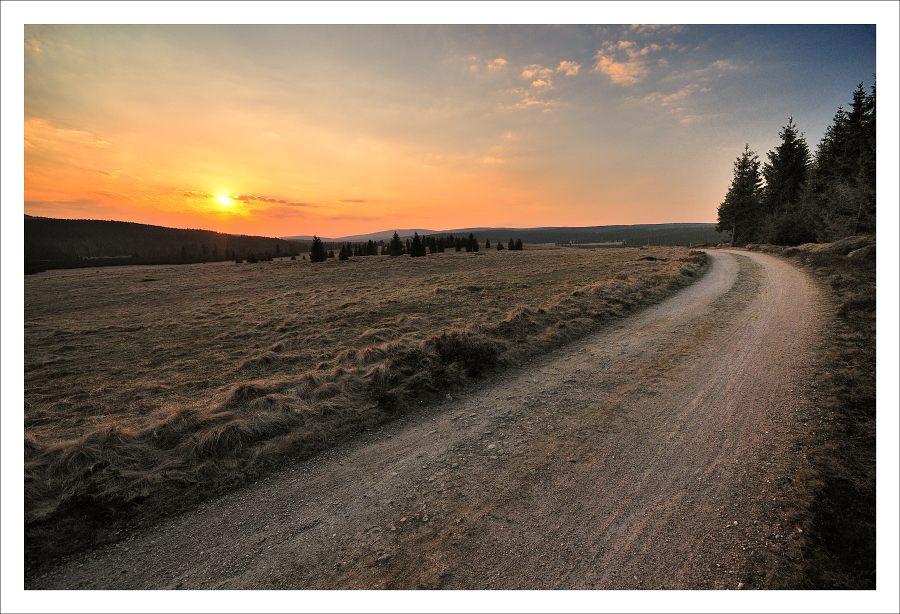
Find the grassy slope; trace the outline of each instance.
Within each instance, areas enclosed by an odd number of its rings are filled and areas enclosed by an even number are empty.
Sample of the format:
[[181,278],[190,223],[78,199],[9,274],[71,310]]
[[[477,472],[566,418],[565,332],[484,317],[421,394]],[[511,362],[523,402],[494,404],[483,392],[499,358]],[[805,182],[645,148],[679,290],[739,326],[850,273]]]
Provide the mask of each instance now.
[[60,271],[25,278],[25,485],[26,559],[29,564],[111,539],[130,524],[176,511],[251,480],[288,459],[304,458],[501,366],[519,363],[644,305],[659,301],[696,279],[706,269],[706,255],[677,247],[647,250],[543,250],[473,254],[449,253],[417,259],[373,257],[314,265],[306,261]]
[[820,283],[834,307],[827,326],[829,335],[824,361],[825,369],[818,381],[816,402],[818,413],[810,418],[808,434],[802,444],[810,465],[801,471],[795,482],[795,497],[786,503],[785,526],[801,528],[784,552],[766,554],[759,564],[771,589],[874,589],[876,585],[876,466],[876,427],[875,368],[876,364],[875,237],[851,237],[829,245],[807,245],[794,248],[767,246],[748,246],[753,250],[779,255],[807,269]]

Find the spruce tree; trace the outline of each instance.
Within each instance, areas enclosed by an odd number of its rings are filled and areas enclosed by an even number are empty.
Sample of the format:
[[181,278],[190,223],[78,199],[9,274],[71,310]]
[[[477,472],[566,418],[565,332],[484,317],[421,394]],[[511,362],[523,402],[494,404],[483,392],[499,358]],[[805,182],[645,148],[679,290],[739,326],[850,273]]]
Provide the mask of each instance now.
[[419,236],[416,231],[410,247],[410,257],[421,257],[426,255],[426,249]]
[[744,150],[734,163],[734,174],[731,185],[723,201],[718,207],[718,222],[716,228],[718,232],[732,232],[732,245],[743,245],[753,240],[759,221],[760,196],[762,183],[760,172],[760,163],[756,152],[750,150],[747,143]]
[[861,83],[853,95],[853,102],[849,114],[840,106],[817,149],[815,160],[811,172],[809,200],[812,208],[818,213],[818,240],[823,241],[833,241],[852,234],[875,233],[875,156],[876,152],[875,131],[875,86],[871,87],[871,94],[867,94]]
[[396,230],[389,244],[388,248],[388,252],[390,256],[401,256],[404,252],[404,248],[403,244],[400,239],[398,234]]
[[485,240],[485,249],[489,249],[491,248],[491,244],[489,238]]
[[312,245],[310,249],[309,257],[311,262],[324,262],[326,258],[326,254],[324,246],[321,240],[316,236],[314,236]]
[[513,239],[511,238],[510,238],[507,246],[509,251],[514,251],[515,249],[515,243]]
[[523,249],[523,244],[522,239],[518,238],[515,243],[515,250],[520,251],[524,250]]
[[802,198],[805,191],[811,164],[811,157],[805,138],[798,130],[791,117],[788,123],[779,134],[783,142],[773,151],[768,152],[769,161],[763,166],[762,171],[766,183],[762,193],[762,207],[763,223],[760,229],[760,238],[767,242],[781,244],[797,244],[815,240],[814,225],[811,216],[807,215],[802,206]]

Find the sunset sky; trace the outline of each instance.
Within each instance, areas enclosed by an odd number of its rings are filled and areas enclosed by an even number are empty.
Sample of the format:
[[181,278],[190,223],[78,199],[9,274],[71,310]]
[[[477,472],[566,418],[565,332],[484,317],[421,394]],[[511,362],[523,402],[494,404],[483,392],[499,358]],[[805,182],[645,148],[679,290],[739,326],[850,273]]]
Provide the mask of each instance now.
[[[765,159],[791,115],[813,150],[840,105],[848,107],[857,84],[873,85],[876,71],[876,25],[475,26],[416,25],[24,25],[24,213],[46,217],[108,219],[270,236],[313,235],[336,237],[397,228],[521,227],[686,222],[713,222],[732,175],[733,163],[746,142]],[[604,13],[591,3],[568,5],[575,21],[603,21]]]

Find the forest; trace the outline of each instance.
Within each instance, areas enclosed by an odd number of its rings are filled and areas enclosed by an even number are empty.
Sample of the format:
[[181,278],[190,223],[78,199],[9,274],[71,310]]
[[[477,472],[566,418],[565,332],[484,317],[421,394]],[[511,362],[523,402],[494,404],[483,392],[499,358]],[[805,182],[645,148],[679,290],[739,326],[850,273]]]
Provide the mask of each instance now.
[[24,222],[24,246],[25,274],[36,273],[44,270],[119,265],[160,264],[182,264],[231,260],[269,260],[275,257],[295,256],[309,251],[310,241],[285,240],[265,237],[226,234],[205,230],[177,229],[122,221],[74,220],[34,217],[26,215]]
[[748,143],[734,164],[734,175],[724,200],[718,208],[717,231],[732,231],[732,245],[740,246],[753,243],[793,246],[808,243],[825,243],[856,235],[876,234],[876,140],[875,85],[867,91],[861,82],[854,92],[850,110],[839,108],[813,155],[803,134],[791,117],[780,133],[781,144],[767,154],[768,161],[761,165],[758,155]]

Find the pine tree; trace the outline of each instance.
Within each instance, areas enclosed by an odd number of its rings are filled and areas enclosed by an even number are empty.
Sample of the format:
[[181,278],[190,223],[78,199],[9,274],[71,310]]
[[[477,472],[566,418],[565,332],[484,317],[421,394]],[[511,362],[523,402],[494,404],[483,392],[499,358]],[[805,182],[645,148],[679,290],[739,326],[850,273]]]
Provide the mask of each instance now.
[[510,238],[507,246],[509,251],[514,251],[515,249],[515,243],[513,239],[511,238]]
[[743,245],[753,240],[758,227],[761,186],[760,163],[756,152],[750,150],[747,143],[743,152],[734,163],[734,177],[723,202],[718,207],[717,232],[732,232],[732,245]]
[[314,236],[312,245],[310,249],[309,257],[311,262],[324,262],[326,258],[326,253],[322,241],[316,236]]
[[485,249],[489,249],[491,248],[491,244],[489,238],[487,238],[485,244]]
[[518,238],[515,243],[515,250],[520,251],[524,250],[523,249],[523,244],[522,239]]
[[340,250],[338,256],[339,261],[346,261],[349,259],[348,250],[346,246],[347,245],[342,245]]
[[496,244],[496,247],[497,251],[502,251],[504,248],[503,242],[502,241],[498,241]]

